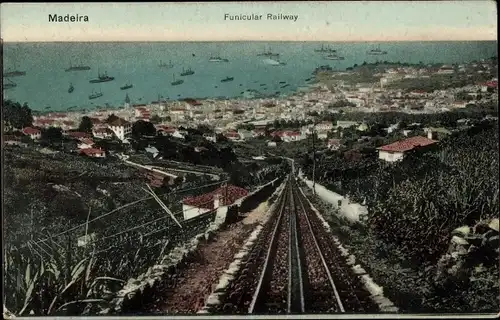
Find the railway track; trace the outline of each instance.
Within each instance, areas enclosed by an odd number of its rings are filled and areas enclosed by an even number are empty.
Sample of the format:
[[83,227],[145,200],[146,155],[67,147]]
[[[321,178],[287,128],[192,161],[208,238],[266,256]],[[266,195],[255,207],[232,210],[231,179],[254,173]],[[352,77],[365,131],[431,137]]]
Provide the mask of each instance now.
[[357,278],[350,273],[350,268],[345,263],[343,258],[334,246],[331,235],[325,230],[319,219],[308,204],[295,181],[291,176],[286,182],[276,208],[234,282],[228,288],[228,294],[220,308],[214,313],[279,314],[360,312],[376,312],[379,308],[369,299],[369,293],[365,291]]

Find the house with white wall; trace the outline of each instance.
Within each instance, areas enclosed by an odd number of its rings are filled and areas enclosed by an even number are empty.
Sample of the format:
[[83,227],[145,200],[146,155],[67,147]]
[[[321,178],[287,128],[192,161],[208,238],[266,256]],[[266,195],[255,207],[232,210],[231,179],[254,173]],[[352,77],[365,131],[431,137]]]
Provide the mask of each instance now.
[[182,202],[184,220],[187,220],[208,212],[215,210],[221,206],[229,206],[239,199],[248,195],[248,191],[239,187],[231,185],[224,185],[209,193],[200,195],[198,196],[185,198]]
[[22,131],[25,135],[29,136],[31,139],[36,140],[40,139],[41,137],[41,131],[38,129],[31,127],[27,127],[22,130]]
[[427,148],[432,145],[438,142],[421,136],[416,136],[407,139],[398,141],[391,144],[387,145],[377,148],[379,157],[378,158],[385,161],[389,162],[393,162],[400,161],[404,159],[405,155],[412,151],[419,149]]
[[108,124],[108,128],[112,130],[117,137],[121,140],[124,140],[132,131],[132,124],[122,118],[118,118],[113,121],[109,123]]

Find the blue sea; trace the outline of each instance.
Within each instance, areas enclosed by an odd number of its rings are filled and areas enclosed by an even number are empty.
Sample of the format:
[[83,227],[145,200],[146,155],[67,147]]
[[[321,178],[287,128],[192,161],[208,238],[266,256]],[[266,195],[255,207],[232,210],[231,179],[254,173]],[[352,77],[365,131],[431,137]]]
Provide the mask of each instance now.
[[[99,105],[122,106],[127,92],[132,103],[144,103],[157,100],[159,96],[172,100],[190,97],[196,98],[211,97],[242,97],[241,92],[249,89],[262,90],[261,84],[266,84],[268,92],[293,92],[299,87],[306,85],[305,81],[316,67],[327,64],[340,71],[355,64],[380,60],[413,63],[459,63],[497,56],[497,41],[481,41],[476,42],[398,42],[376,43],[266,42],[186,42],[103,43],[4,43],[3,54],[3,72],[15,70],[26,71],[26,76],[8,78],[17,84],[16,88],[4,90],[4,98],[27,103],[33,110],[65,110],[70,107],[91,108]],[[324,60],[325,54],[313,52],[322,45],[328,45],[337,50],[339,55],[346,58],[342,61]],[[285,62],[285,66],[275,66],[264,63],[265,58],[256,54],[269,50],[280,54],[279,60]],[[96,78],[99,71],[116,78],[110,82],[91,84],[89,80]],[[64,72],[71,65],[83,64],[92,67],[89,71]],[[367,51],[377,47],[389,54],[378,56],[368,55]],[[183,77],[178,76],[183,68],[193,68],[195,75]],[[160,60],[167,63],[171,60],[174,65],[172,69],[159,69]],[[211,56],[219,56],[230,62],[207,62]],[[87,98],[93,91],[102,92],[103,96],[94,100]],[[184,84],[171,86],[174,72],[177,79],[184,79]],[[135,87],[126,91],[119,89],[129,82]],[[233,82],[219,82],[226,77],[235,77]],[[280,88],[282,80],[291,85],[286,88]],[[71,82],[75,91],[67,93]]]

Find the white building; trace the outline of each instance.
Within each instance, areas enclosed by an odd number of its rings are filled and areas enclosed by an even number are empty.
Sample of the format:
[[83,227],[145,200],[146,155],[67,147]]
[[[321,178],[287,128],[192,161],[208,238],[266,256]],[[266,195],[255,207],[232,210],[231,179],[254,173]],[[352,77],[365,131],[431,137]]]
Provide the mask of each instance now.
[[315,127],[316,127],[316,130],[321,131],[329,131],[333,129],[333,124],[334,123],[325,121],[325,122],[318,123]]
[[379,159],[384,160],[388,162],[394,162],[403,160],[405,154],[418,148],[419,149],[424,148],[436,143],[436,141],[420,136],[416,136],[404,140],[398,141],[394,143],[377,148],[379,155]]
[[30,127],[25,127],[22,132],[26,135],[30,137],[31,139],[36,140],[37,140],[41,138],[41,131],[38,129]]
[[341,127],[342,128],[347,128],[355,126],[359,125],[358,124],[358,122],[354,121],[339,121],[341,120],[337,121],[337,128]]
[[112,122],[108,124],[108,126],[120,140],[124,140],[126,136],[128,136],[132,131],[132,127],[131,123],[121,118],[117,118],[119,119],[116,119]]

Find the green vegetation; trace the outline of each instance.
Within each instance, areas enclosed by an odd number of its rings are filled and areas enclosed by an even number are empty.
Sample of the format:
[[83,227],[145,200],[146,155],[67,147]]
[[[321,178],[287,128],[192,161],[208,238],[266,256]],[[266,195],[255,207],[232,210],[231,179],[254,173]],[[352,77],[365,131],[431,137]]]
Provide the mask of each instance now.
[[31,110],[26,103],[22,105],[17,102],[14,102],[10,100],[3,100],[3,108],[2,112],[3,116],[3,120],[5,123],[7,128],[16,128],[21,129],[32,125],[33,121],[32,111]]
[[[201,220],[181,230],[160,206],[144,189],[148,180],[135,169],[122,163],[110,160],[102,161],[61,153],[46,155],[25,148],[5,147],[4,203],[5,261],[4,265],[6,302],[8,309],[18,314],[27,314],[33,311],[36,315],[55,314],[79,315],[88,304],[73,302],[82,300],[93,304],[106,303],[112,292],[121,288],[123,282],[144,272],[172,248],[200,232],[206,227],[210,219]],[[218,185],[182,192],[176,184],[157,189],[160,198],[182,222],[181,200],[188,195],[197,195],[213,190]],[[78,240],[87,235],[96,241],[86,246],[78,246]],[[198,186],[207,181],[193,176],[197,180],[181,187]]]
[[[320,158],[317,165],[318,169],[316,176],[321,184],[367,206],[368,212],[361,224],[343,230],[350,244],[360,252],[368,271],[405,310],[411,312],[466,312],[481,311],[496,312],[498,307],[498,253],[483,250],[480,254],[464,256],[464,269],[457,275],[450,274],[437,279],[436,272],[440,267],[438,261],[448,250],[452,230],[465,225],[473,226],[480,221],[497,217],[499,209],[499,196],[498,135],[497,122],[484,122],[441,141],[438,148],[427,152],[411,154],[400,163],[388,164],[377,160],[375,154],[363,153],[353,158],[342,152],[328,160]],[[310,160],[303,163],[303,172],[312,177],[312,164]],[[483,268],[480,275],[473,275],[478,266]],[[389,270],[391,264],[397,265]]]
[[85,132],[89,133],[92,132],[93,124],[90,118],[86,116],[82,117],[78,130],[81,132]]

